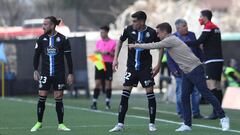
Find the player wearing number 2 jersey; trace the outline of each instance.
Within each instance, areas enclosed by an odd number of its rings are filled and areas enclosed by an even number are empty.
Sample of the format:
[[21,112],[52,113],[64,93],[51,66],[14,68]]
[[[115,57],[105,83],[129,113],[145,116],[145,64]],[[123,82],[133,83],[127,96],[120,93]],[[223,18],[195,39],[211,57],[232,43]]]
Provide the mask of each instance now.
[[[155,123],[156,109],[156,103],[155,96],[153,90],[154,81],[153,77],[159,72],[160,65],[160,61],[162,56],[162,49],[160,52],[161,57],[159,57],[159,62],[157,66],[152,70],[152,57],[149,50],[139,49],[129,49],[128,52],[127,66],[127,70],[125,76],[124,88],[123,90],[119,107],[118,124],[112,129],[108,132],[114,132],[123,130],[125,117],[128,107],[128,101],[132,88],[137,86],[139,81],[141,83],[142,87],[146,89],[146,94],[148,99],[149,117],[150,115],[149,131],[156,131]],[[146,14],[142,11],[138,11],[132,15],[132,25],[125,28],[118,45],[116,47],[115,51],[115,55],[113,63],[113,70],[116,70],[118,63],[118,56],[123,42],[128,39],[128,43],[148,43],[160,41],[157,37],[156,31],[150,27],[145,25],[146,18],[147,18]]]

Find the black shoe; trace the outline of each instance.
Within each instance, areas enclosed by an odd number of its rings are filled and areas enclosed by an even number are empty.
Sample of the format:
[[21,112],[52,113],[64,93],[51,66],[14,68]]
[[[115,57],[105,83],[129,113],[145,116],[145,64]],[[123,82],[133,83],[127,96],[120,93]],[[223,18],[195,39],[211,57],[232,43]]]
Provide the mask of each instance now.
[[219,119],[218,118],[218,116],[216,114],[212,113],[212,114],[206,117],[206,119],[211,120]]
[[96,104],[92,104],[91,107],[92,110],[97,110],[97,108]]
[[196,114],[198,115],[193,115],[193,119],[200,119],[205,118],[200,114]]

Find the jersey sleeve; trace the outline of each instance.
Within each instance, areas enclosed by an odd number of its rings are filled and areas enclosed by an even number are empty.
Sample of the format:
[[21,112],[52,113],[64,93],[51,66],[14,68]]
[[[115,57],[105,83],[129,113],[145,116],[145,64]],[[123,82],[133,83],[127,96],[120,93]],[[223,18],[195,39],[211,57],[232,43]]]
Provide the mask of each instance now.
[[205,42],[209,36],[210,32],[209,30],[203,30],[202,34],[200,36],[197,40],[193,41],[190,41],[186,42],[187,45],[191,47],[192,46],[197,46],[201,44],[205,43]]
[[73,72],[73,65],[71,53],[71,48],[69,40],[66,38],[66,40],[64,42],[64,52],[67,62],[69,75],[70,74],[74,73]]
[[120,37],[120,41],[124,42],[128,37],[128,27],[126,27],[123,32],[123,33]]
[[64,49],[64,53],[71,52],[71,48],[70,44],[69,39],[66,38],[64,41],[64,47],[63,47]]
[[36,42],[35,46],[35,50],[33,62],[34,70],[38,70],[39,63],[41,52],[42,54],[42,45],[39,38]]

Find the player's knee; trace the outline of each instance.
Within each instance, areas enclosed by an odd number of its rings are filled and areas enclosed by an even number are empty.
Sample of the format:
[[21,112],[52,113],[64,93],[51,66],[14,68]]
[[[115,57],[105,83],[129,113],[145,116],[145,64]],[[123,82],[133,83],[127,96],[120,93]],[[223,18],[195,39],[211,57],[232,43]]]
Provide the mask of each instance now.
[[214,80],[207,80],[207,85],[208,89],[210,89],[211,90],[216,88],[216,84]]
[[124,90],[126,90],[131,91],[132,89],[132,87],[130,86],[124,86]]
[[44,96],[44,97],[48,95],[48,93],[49,92],[45,91],[40,90],[39,92],[39,96]]
[[153,87],[147,87],[146,89],[146,93],[152,93],[153,91]]
[[57,99],[62,99],[63,97],[63,93],[61,92],[57,92],[59,93],[54,93],[54,98]]
[[102,86],[100,81],[96,81],[95,84],[95,88],[101,89]]

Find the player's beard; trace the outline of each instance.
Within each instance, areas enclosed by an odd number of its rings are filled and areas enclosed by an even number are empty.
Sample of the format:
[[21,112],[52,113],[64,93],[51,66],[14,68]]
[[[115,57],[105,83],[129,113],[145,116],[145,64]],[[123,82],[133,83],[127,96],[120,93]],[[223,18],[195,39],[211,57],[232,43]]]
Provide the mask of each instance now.
[[44,33],[47,34],[51,34],[52,32],[52,30],[50,29],[48,30],[44,30]]

